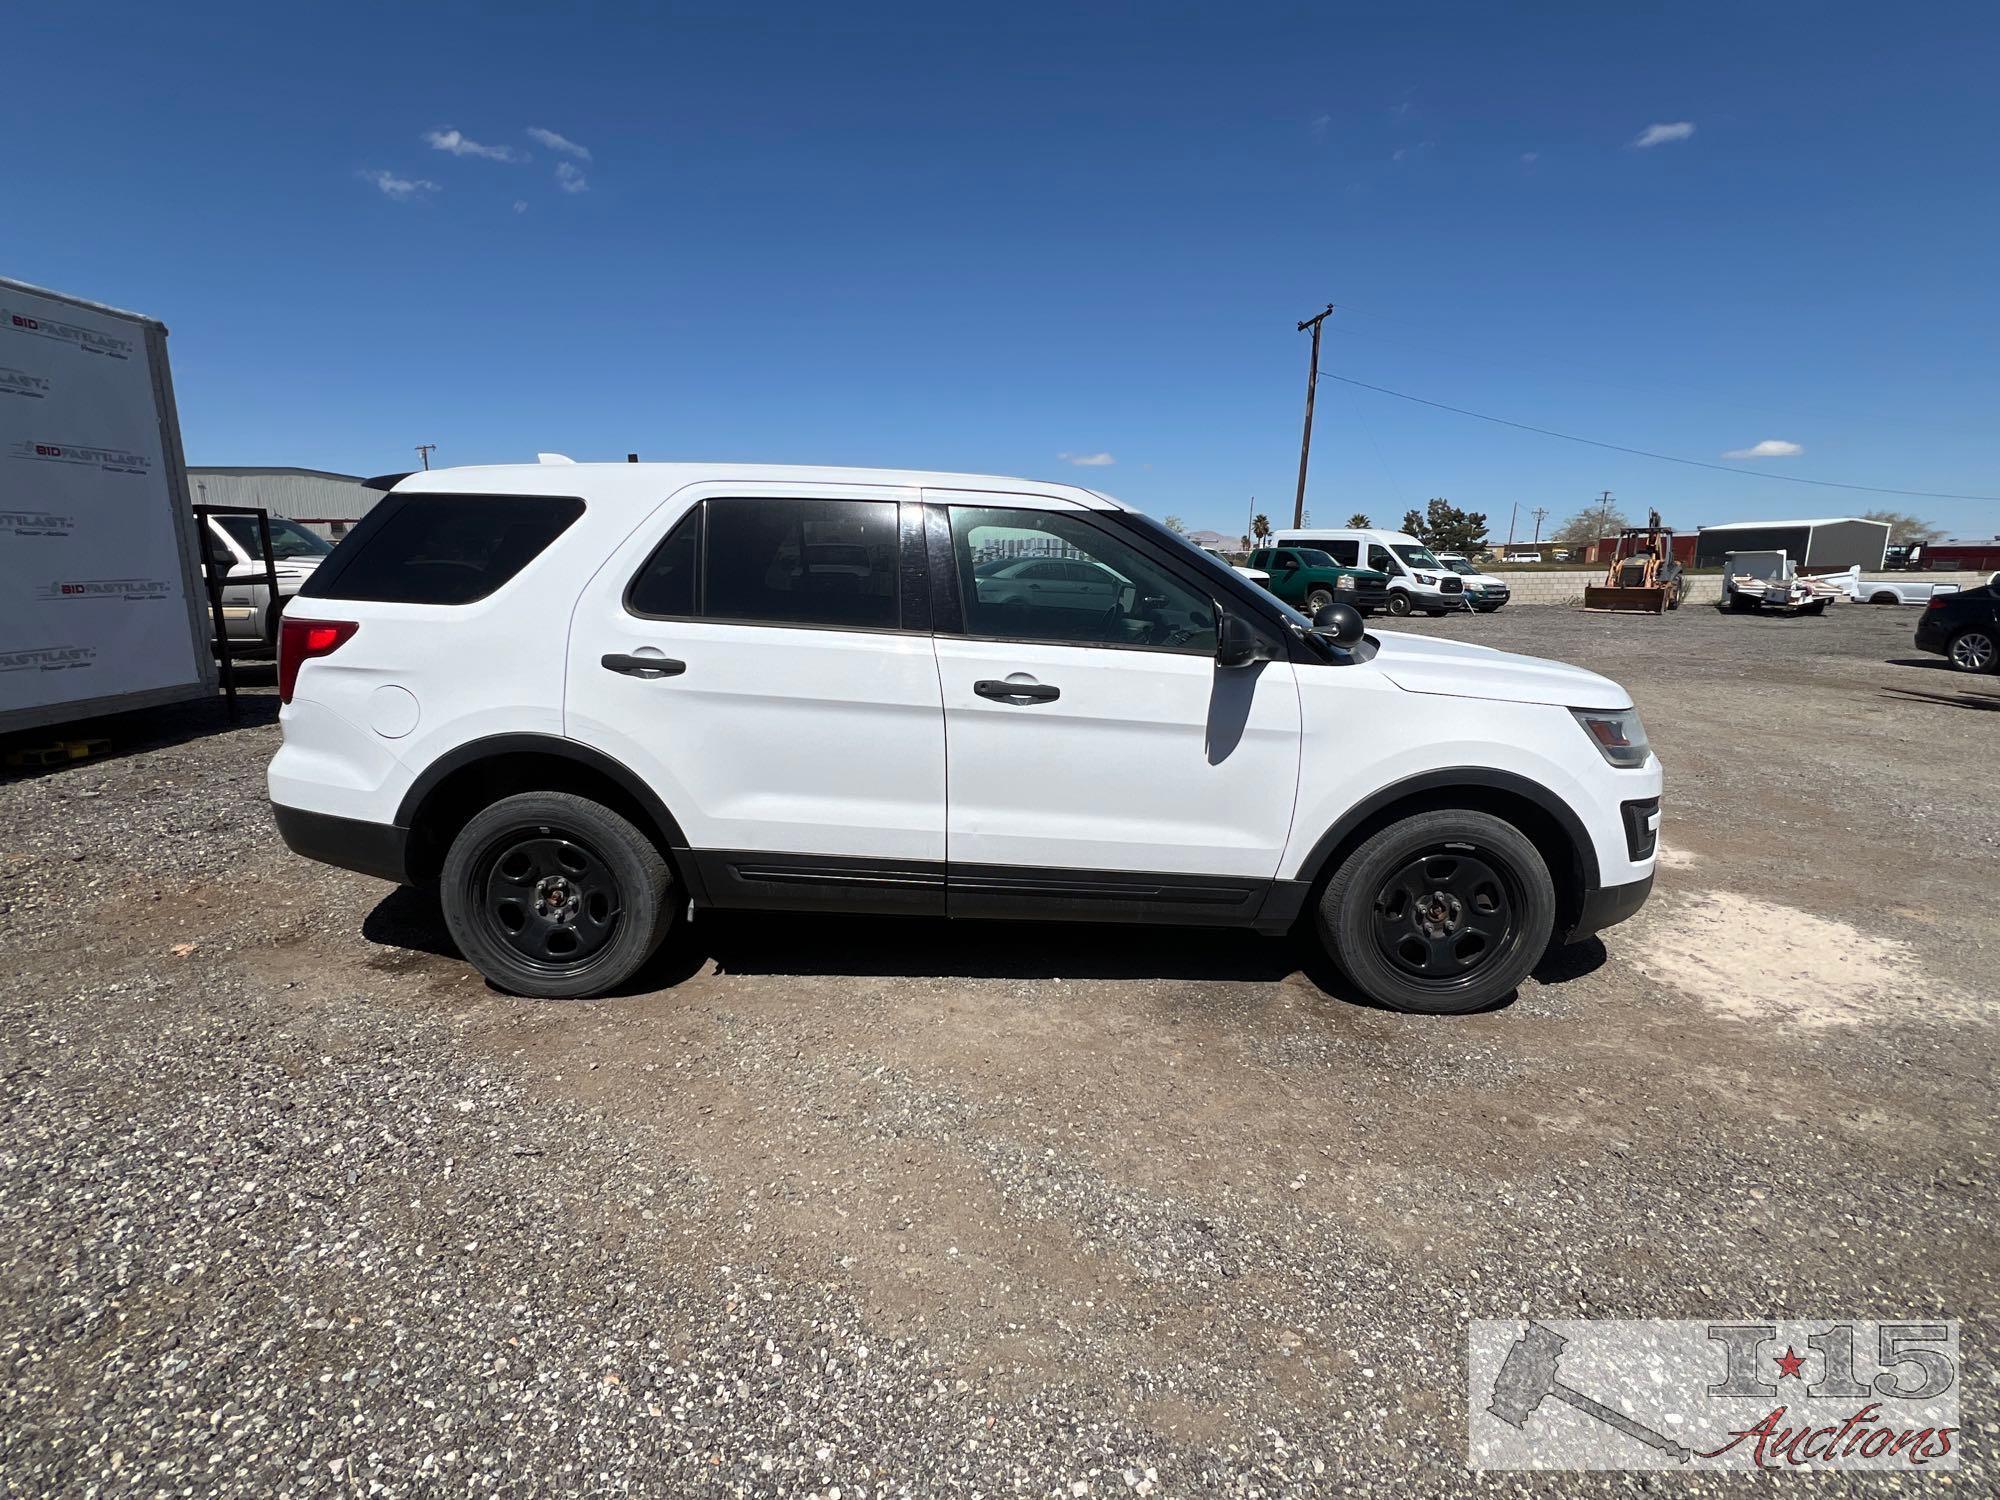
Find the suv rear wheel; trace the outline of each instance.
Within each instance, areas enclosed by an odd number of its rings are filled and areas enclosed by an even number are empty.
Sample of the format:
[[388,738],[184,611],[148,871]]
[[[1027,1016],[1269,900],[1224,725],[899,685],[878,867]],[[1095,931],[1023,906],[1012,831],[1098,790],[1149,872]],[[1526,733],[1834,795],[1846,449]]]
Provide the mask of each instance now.
[[602,994],[631,977],[655,952],[672,923],[670,870],[658,847],[630,821],[600,804],[566,792],[530,792],[502,799],[472,817],[453,842],[443,865],[439,891],[448,928],[464,955],[490,982],[511,993],[542,998],[574,998]]
[[1480,1010],[1512,992],[1538,961],[1552,936],[1556,895],[1547,866],[1533,843],[1511,825],[1489,814],[1467,810],[1439,810],[1406,817],[1372,835],[1342,863],[1322,894],[1317,915],[1318,934],[1331,956],[1365,994],[1392,1009],[1429,1014],[1454,1014]]

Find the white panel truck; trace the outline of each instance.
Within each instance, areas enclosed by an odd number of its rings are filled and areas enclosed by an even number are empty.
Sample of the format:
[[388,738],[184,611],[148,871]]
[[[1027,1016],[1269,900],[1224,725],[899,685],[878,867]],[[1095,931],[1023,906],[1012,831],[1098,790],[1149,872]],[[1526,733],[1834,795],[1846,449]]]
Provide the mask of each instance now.
[[213,695],[218,681],[204,602],[195,519],[188,506],[183,456],[161,322],[0,277],[0,733]]

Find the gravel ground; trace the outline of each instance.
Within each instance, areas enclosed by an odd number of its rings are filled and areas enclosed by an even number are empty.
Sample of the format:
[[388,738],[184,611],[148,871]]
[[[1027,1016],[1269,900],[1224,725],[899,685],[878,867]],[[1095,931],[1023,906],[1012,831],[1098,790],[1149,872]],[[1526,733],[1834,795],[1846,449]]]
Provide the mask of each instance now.
[[[2000,810],[1991,785],[2000,683],[1952,678],[1909,648],[1914,611],[1847,608],[1819,621],[1740,619],[1692,609],[1660,621],[1531,608],[1409,626],[1589,664],[1633,689],[1668,771],[1666,862],[1653,903],[1631,924],[1551,959],[1510,1005],[1470,1019],[1399,1018],[1318,989],[1283,940],[1061,926],[992,933],[916,922],[703,917],[682,935],[640,994],[581,1004],[493,994],[455,956],[429,899],[290,858],[263,809],[262,771],[278,739],[267,686],[234,728],[206,706],[115,728],[119,756],[0,784],[0,1027],[0,1493],[205,1494],[1468,1494],[1737,1493],[1729,1475],[1468,1475],[1464,1344],[1468,1317],[1929,1315],[1965,1318],[1967,1459],[1956,1492],[1993,1493],[1994,1392],[1982,1318],[1995,1304],[1996,871]],[[1888,1478],[1794,1474],[1802,1491],[1887,1493]]]

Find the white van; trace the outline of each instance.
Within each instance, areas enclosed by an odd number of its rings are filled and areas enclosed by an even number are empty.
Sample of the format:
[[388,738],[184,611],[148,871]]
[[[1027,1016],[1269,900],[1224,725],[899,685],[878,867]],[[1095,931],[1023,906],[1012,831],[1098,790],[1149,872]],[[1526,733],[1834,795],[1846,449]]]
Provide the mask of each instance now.
[[1295,529],[1278,531],[1271,545],[1313,547],[1328,552],[1339,565],[1380,570],[1389,578],[1389,613],[1405,616],[1419,610],[1434,616],[1469,606],[1464,580],[1438,560],[1419,539],[1406,533],[1368,529]]

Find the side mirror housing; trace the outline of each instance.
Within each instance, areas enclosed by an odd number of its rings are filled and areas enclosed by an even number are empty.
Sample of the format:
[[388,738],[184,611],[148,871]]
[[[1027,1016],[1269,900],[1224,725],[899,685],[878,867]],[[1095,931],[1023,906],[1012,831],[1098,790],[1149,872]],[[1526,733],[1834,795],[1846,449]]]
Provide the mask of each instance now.
[[1335,602],[1321,609],[1312,620],[1315,632],[1327,637],[1341,647],[1350,648],[1362,640],[1365,630],[1363,618],[1351,605]]

